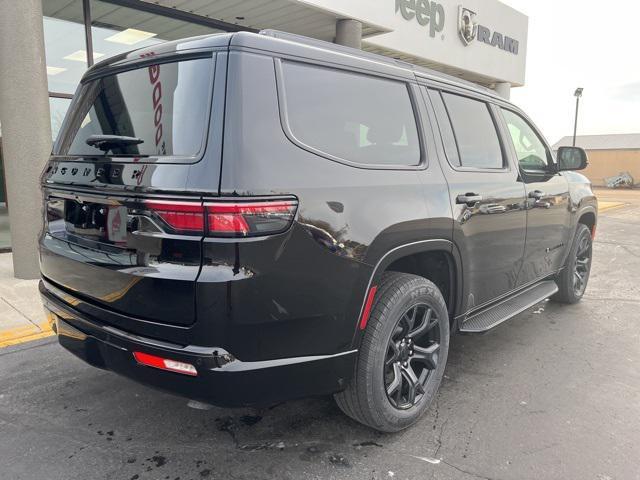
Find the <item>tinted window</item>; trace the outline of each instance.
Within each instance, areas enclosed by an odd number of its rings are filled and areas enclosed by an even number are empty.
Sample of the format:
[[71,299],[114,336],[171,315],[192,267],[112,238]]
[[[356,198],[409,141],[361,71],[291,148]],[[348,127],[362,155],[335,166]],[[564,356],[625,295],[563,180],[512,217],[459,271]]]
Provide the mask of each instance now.
[[520,166],[526,170],[546,170],[549,160],[549,154],[543,142],[538,135],[528,123],[519,115],[511,111],[502,109],[502,112],[512,140]]
[[444,101],[452,123],[459,152],[461,165],[465,167],[492,169],[503,168],[504,163],[501,149],[496,129],[487,103],[452,94],[443,93]]
[[283,65],[287,115],[292,134],[300,142],[312,148],[338,158],[362,164],[389,165],[418,165],[420,161],[420,149],[415,118],[407,85],[401,82],[331,69],[284,61]]
[[447,111],[444,104],[440,93],[429,89],[429,94],[435,111],[440,132],[446,155],[449,162],[455,166],[461,166],[455,138]]
[[103,151],[85,143],[90,135],[111,135],[137,137],[144,142],[137,145],[116,146],[107,153],[115,155],[182,156],[195,156],[201,149],[207,125],[207,117],[212,80],[212,58],[204,58],[179,62],[160,64],[99,78],[84,85],[82,93],[83,101],[74,122],[77,131],[67,138],[73,138],[67,152],[61,151],[73,155],[104,155]]

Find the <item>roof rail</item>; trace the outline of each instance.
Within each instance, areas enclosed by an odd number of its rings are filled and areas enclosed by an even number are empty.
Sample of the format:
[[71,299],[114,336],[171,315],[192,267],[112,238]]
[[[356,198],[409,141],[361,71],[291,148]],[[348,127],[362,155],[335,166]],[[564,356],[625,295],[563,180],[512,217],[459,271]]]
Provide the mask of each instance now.
[[413,70],[416,76],[427,79],[449,84],[453,86],[461,87],[478,92],[497,99],[506,100],[501,97],[493,90],[480,84],[445,73],[419,66],[414,66]]
[[465,88],[497,98],[502,99],[495,91],[476,83],[466,80],[435,70],[416,65],[409,62],[378,54],[301,35],[281,31],[273,29],[264,29],[259,32],[260,35],[286,40],[305,45],[356,56],[363,58],[374,60],[378,62],[389,64],[412,71],[417,76],[458,86]]
[[260,35],[268,36],[301,44],[357,56],[362,58],[366,58],[394,65],[411,70],[414,66],[411,63],[359,49],[301,35],[281,31],[273,29],[264,29],[259,32]]

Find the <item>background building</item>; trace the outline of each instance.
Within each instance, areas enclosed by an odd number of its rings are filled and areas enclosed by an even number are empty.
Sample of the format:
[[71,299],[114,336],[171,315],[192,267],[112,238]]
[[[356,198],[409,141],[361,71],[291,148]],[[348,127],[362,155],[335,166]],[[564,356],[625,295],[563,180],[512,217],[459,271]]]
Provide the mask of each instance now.
[[[31,219],[39,217],[40,196],[35,180],[56,137],[81,76],[96,61],[123,52],[165,41],[212,33],[245,30],[275,29],[348,45],[442,71],[489,87],[508,98],[510,87],[524,85],[527,45],[528,17],[497,0],[88,0],[0,0],[0,119],[4,132],[0,131],[0,145],[4,144],[4,161],[0,152],[0,176],[6,183],[0,182],[0,250],[14,246],[14,266],[30,261],[29,276],[37,274],[34,239],[38,230]],[[50,126],[43,124],[49,110]],[[24,158],[32,162],[26,168]],[[11,224],[11,236],[6,228]]]
[[[640,183],[640,133],[633,134],[587,135],[576,136],[576,146],[582,147],[587,151],[589,159],[589,165],[583,172],[595,186],[605,186],[605,178],[615,176],[623,172],[628,172],[633,178],[636,185]],[[556,150],[561,146],[572,146],[573,136],[565,136],[552,147]]]

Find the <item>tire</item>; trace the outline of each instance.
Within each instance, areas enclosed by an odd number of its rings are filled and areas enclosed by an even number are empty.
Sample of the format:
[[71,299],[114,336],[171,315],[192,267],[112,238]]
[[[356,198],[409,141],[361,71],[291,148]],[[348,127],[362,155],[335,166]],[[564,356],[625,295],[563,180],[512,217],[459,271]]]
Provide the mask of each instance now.
[[[441,383],[448,355],[449,341],[449,318],[447,308],[441,293],[431,281],[416,275],[393,272],[388,272],[383,275],[361,344],[353,378],[345,390],[334,395],[338,405],[345,414],[357,421],[382,432],[397,432],[414,424],[430,406]],[[402,343],[404,338],[412,340]]]
[[583,224],[578,224],[570,250],[563,269],[556,279],[559,290],[551,299],[559,303],[572,304],[577,303],[582,297],[586,289],[590,273],[592,258],[592,242],[591,233],[588,227]]

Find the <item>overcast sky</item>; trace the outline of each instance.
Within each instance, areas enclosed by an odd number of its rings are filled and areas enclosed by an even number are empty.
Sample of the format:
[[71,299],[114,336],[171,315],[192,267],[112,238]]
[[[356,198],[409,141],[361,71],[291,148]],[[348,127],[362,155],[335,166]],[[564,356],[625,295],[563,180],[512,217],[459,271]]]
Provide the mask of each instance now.
[[578,134],[640,133],[640,28],[640,1],[622,0],[597,1],[587,0],[501,0],[507,4],[529,16],[529,31],[525,87],[512,88],[511,99],[529,114],[552,144],[563,136],[572,134],[575,104],[574,92],[576,87],[584,87],[584,93],[580,103]]

